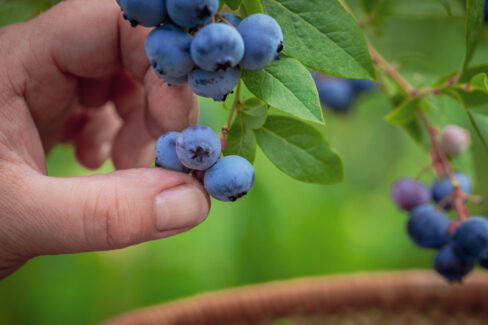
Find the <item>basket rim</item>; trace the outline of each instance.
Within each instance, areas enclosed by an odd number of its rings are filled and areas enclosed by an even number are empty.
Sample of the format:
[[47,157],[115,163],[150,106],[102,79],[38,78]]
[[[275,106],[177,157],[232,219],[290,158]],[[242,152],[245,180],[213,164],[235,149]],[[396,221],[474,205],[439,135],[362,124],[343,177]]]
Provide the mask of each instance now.
[[405,271],[358,273],[343,275],[321,276],[276,281],[205,293],[167,303],[147,307],[126,313],[102,323],[106,325],[149,324],[226,324],[245,321],[249,324],[296,314],[297,311],[303,313],[332,312],[347,308],[363,309],[368,308],[394,309],[408,306],[421,310],[425,310],[433,306],[445,308],[446,311],[465,310],[488,313],[488,273],[477,271],[472,273],[463,284],[449,284],[433,271],[419,270]]

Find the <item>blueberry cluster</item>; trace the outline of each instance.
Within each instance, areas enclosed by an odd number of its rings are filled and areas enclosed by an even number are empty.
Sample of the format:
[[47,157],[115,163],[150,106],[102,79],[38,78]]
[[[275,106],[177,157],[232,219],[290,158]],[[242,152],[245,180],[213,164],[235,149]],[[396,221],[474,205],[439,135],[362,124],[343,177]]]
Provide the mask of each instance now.
[[317,73],[313,73],[313,77],[316,85],[321,103],[336,112],[345,113],[349,112],[353,106],[354,102],[360,94],[372,90],[377,86],[375,82],[367,80],[344,79],[332,77]]
[[217,134],[207,126],[197,125],[188,128],[182,132],[169,132],[161,136],[158,140],[156,146],[156,166],[169,170],[186,173],[192,172],[203,180],[204,185],[209,194],[213,197],[221,201],[234,201],[246,195],[251,189],[254,183],[255,175],[254,169],[250,162],[243,158],[238,156],[228,156],[221,158],[222,147],[221,140]]
[[194,93],[200,96],[211,98],[217,101],[224,101],[239,82],[241,75],[241,68],[248,70],[261,70],[280,58],[283,47],[283,35],[280,25],[270,16],[263,14],[255,14],[242,20],[236,15],[229,13],[217,14],[220,0],[117,0],[124,13],[124,17],[134,26],[141,25],[148,27],[156,27],[148,36],[145,46],[146,53],[153,69],[157,75],[171,85],[189,84]]
[[[399,208],[410,213],[407,226],[408,234],[416,245],[425,248],[439,249],[434,259],[434,268],[450,282],[460,282],[473,268],[475,263],[479,262],[483,267],[488,268],[488,219],[484,217],[472,217],[462,222],[450,219],[447,214],[453,208],[450,203],[456,195],[454,187],[449,178],[437,179],[430,188],[414,179],[400,179],[392,185],[391,195]],[[440,145],[445,153],[452,157],[456,157],[466,151],[470,143],[469,132],[451,124],[442,131]],[[469,177],[461,173],[454,174],[463,195],[469,195],[472,191],[472,183]],[[437,204],[437,209],[432,203]]]

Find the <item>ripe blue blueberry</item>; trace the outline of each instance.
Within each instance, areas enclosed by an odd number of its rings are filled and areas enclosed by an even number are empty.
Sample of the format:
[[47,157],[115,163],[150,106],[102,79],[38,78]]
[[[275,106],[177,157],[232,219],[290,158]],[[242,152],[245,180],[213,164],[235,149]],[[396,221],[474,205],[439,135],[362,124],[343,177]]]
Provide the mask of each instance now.
[[448,231],[450,223],[449,218],[443,213],[436,211],[434,207],[429,205],[422,205],[412,210],[407,226],[408,232],[414,243],[421,247],[430,248],[439,248],[445,245],[449,239],[449,235]]
[[168,132],[159,138],[156,144],[156,166],[169,170],[187,173],[191,170],[182,165],[177,155],[176,148],[176,143],[177,139],[180,134],[179,132]]
[[191,58],[190,51],[192,36],[184,30],[170,24],[166,24],[153,30],[146,39],[145,48],[146,53],[150,61],[152,67],[158,75],[172,77],[183,77],[189,74],[194,68],[194,64]]
[[224,202],[235,201],[244,196],[250,191],[254,183],[255,178],[255,174],[253,166],[246,159],[239,156],[226,156],[226,157],[219,159],[216,164],[207,171],[204,178],[204,185],[210,195],[216,199]]
[[452,238],[453,248],[456,254],[461,260],[469,262],[474,262],[483,257],[484,256],[488,256],[488,219],[481,217],[472,217],[459,226],[454,233]]
[[232,13],[228,13],[226,12],[220,14],[222,18],[223,18],[226,20],[235,27],[236,27],[241,23],[242,19],[238,16]]
[[194,37],[191,47],[191,55],[193,60],[201,69],[212,72],[234,67],[240,62],[244,54],[244,43],[239,33],[235,28],[224,23],[215,23],[206,26],[199,31]]
[[368,80],[364,80],[350,79],[349,81],[352,87],[354,92],[357,94],[359,93],[368,91],[373,89],[377,87],[377,85],[375,82]]
[[210,72],[200,69],[193,71],[189,76],[189,84],[194,93],[202,97],[213,98],[218,101],[224,101],[227,95],[233,92],[233,90],[240,80],[241,74],[240,68],[230,68],[224,71]]
[[484,8],[484,18],[486,22],[488,19],[488,1],[485,1]]
[[483,257],[482,255],[479,261],[480,265],[480,266],[486,269],[488,269],[488,253],[484,253],[486,254],[483,254]]
[[331,109],[338,112],[347,112],[351,109],[354,98],[354,92],[350,83],[346,80],[342,79],[319,76],[315,76],[316,85],[321,103]]
[[177,139],[176,144],[176,151],[180,161],[185,166],[194,170],[206,170],[216,163],[220,156],[221,152],[221,142],[219,137],[213,130],[206,126],[200,125],[196,125],[188,128],[182,132]]
[[434,267],[436,271],[446,278],[450,282],[461,282],[464,276],[471,272],[475,264],[468,262],[464,262],[457,257],[451,245],[447,245],[439,250],[435,257],[434,262]]
[[[444,198],[453,193],[454,190],[448,177],[442,180],[436,180],[432,187],[432,193],[434,201],[437,203],[441,202]],[[460,186],[464,193],[471,194],[472,188],[471,182],[470,178],[465,175],[460,173],[456,173],[456,177],[460,185]],[[444,208],[449,209],[451,208],[450,204]]]
[[155,71],[158,76],[165,81],[168,85],[172,86],[173,85],[178,85],[176,86],[184,85],[188,83],[188,76],[178,77],[172,77],[160,74],[158,73],[160,72]]
[[240,64],[242,68],[249,70],[259,70],[265,68],[275,60],[279,60],[281,51],[283,50],[283,34],[280,25],[270,16],[263,14],[255,14],[244,19],[238,26],[238,30],[244,40],[245,52],[243,59]]
[[406,211],[411,211],[418,206],[425,204],[428,204],[431,200],[431,192],[429,188],[423,184],[413,179],[404,178],[397,181],[393,184],[391,191],[391,195],[393,199],[397,204],[400,208]]
[[152,27],[157,26],[163,23],[166,17],[166,0],[118,0],[117,2],[123,11],[124,18],[130,22],[133,27],[140,25],[147,27]]
[[211,21],[212,17],[216,14],[219,6],[219,0],[167,0],[167,12],[171,19],[179,26],[193,28],[201,26]]

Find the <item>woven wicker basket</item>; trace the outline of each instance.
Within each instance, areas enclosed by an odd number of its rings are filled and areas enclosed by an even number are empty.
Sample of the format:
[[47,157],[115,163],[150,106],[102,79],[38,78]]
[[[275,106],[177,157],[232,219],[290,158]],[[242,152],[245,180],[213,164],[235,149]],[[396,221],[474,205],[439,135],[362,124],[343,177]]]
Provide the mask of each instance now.
[[105,323],[109,325],[158,324],[178,325],[257,324],[302,324],[385,325],[392,324],[425,325],[429,324],[452,325],[488,324],[488,273],[478,272],[473,274],[461,285],[449,285],[433,272],[421,271],[313,278],[271,283],[207,294],[163,305],[148,308],[126,314]]

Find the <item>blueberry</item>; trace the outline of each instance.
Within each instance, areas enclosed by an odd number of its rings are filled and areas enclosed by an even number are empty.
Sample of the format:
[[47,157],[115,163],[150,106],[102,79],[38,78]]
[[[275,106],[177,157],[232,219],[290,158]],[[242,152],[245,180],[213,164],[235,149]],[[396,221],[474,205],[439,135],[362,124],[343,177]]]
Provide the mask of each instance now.
[[488,1],[485,1],[484,8],[484,17],[485,21],[488,21]]
[[464,262],[459,259],[454,252],[452,245],[447,245],[438,251],[435,257],[434,262],[434,267],[436,271],[446,278],[450,282],[461,282],[464,276],[471,272],[475,264],[468,262]]
[[194,64],[191,58],[190,51],[192,36],[184,30],[170,24],[166,24],[153,30],[147,38],[145,45],[146,53],[151,63],[151,65],[158,75],[172,77],[183,77],[189,74],[194,68]]
[[488,253],[486,253],[482,255],[479,261],[479,262],[481,266],[482,267],[486,269],[488,269]]
[[449,156],[454,157],[458,156],[466,151],[471,143],[470,133],[466,130],[459,127],[455,125],[450,125],[445,127],[442,133],[441,138],[441,144],[443,149]]
[[210,195],[216,199],[224,202],[235,201],[244,196],[250,191],[254,183],[255,177],[254,167],[245,159],[239,156],[226,156],[226,157],[219,159],[216,164],[207,171],[204,178],[204,185]]
[[488,219],[481,217],[472,217],[460,225],[453,234],[452,243],[453,241],[453,248],[456,254],[461,260],[469,262],[474,262],[484,256],[488,256]]
[[206,170],[216,163],[220,156],[221,152],[221,142],[219,137],[213,130],[206,126],[199,125],[188,128],[182,132],[177,139],[176,144],[176,151],[181,163],[185,166],[194,170]]
[[191,55],[193,60],[201,69],[212,72],[234,67],[240,62],[244,54],[244,44],[242,38],[235,28],[224,23],[217,23],[204,26],[195,36],[191,46]]
[[375,82],[368,80],[364,80],[350,79],[349,81],[352,87],[354,92],[357,94],[371,90],[377,87],[377,85]]
[[178,157],[176,150],[176,143],[177,139],[180,134],[179,132],[168,132],[159,138],[156,144],[156,166],[169,170],[187,173],[191,170],[182,165]]
[[165,81],[169,86],[175,85],[179,86],[184,85],[188,83],[188,77],[187,75],[182,77],[172,77],[164,75],[159,74],[157,71],[155,71],[157,75]]
[[328,77],[316,76],[315,79],[316,84],[320,100],[322,104],[335,111],[344,113],[347,112],[351,109],[354,98],[354,92],[350,83],[343,79],[333,78]]
[[[454,189],[448,177],[443,180],[436,180],[432,187],[432,193],[434,201],[437,203],[441,202],[444,198],[453,193]],[[470,178],[465,175],[460,173],[456,173],[456,177],[458,181],[460,186],[464,193],[471,194],[472,188],[471,182]],[[451,209],[451,205],[449,204],[444,208]]]
[[231,93],[240,80],[241,74],[240,69],[236,67],[237,68],[230,68],[224,71],[210,72],[204,70],[198,69],[192,72],[189,76],[189,84],[194,93],[200,96],[209,98],[224,99],[225,101],[225,96]]
[[400,208],[406,211],[411,211],[415,208],[420,205],[427,204],[431,201],[431,192],[429,188],[423,184],[413,179],[404,178],[397,181],[393,184],[391,191],[391,195],[393,199],[397,204]]
[[283,34],[280,25],[270,16],[263,14],[255,14],[244,19],[238,26],[238,30],[243,39],[245,47],[245,53],[243,59],[240,64],[242,68],[249,70],[259,70],[265,68],[275,60],[279,60],[280,54],[283,49]]
[[242,19],[236,15],[232,13],[221,13],[220,15],[231,24],[235,27],[236,27],[241,23]]
[[179,26],[193,28],[201,26],[211,21],[212,17],[216,14],[219,6],[219,0],[167,0],[167,11],[172,20]]
[[141,25],[147,27],[152,27],[157,26],[163,23],[166,17],[166,5],[165,0],[118,0],[117,2],[123,11],[124,13],[124,18],[130,22],[134,26]]
[[449,239],[449,235],[448,231],[450,223],[449,218],[443,213],[436,211],[434,207],[429,205],[422,205],[412,210],[407,226],[408,232],[414,243],[421,247],[430,248],[439,248],[445,245]]

